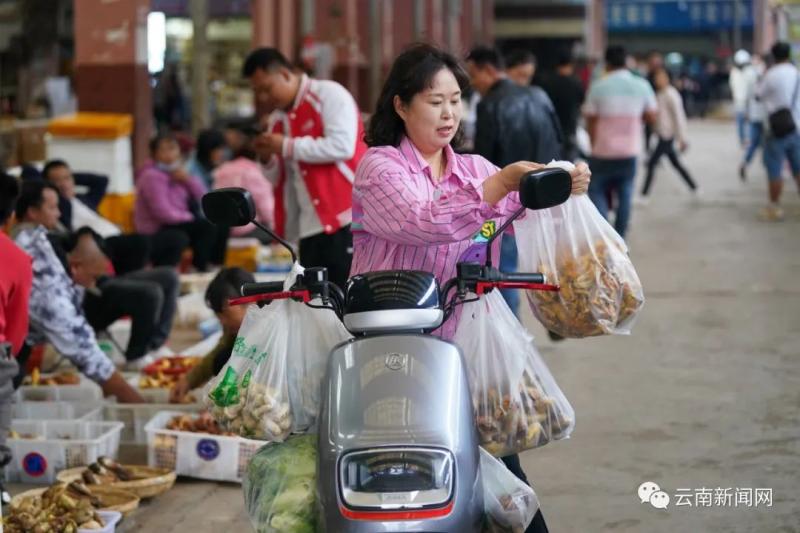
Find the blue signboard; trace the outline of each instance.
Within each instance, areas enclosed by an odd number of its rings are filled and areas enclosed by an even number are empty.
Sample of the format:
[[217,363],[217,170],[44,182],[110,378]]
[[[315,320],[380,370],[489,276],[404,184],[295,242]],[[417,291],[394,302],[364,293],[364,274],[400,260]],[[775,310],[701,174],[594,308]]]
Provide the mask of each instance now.
[[[679,1],[667,0],[663,1],[653,0],[609,0],[606,6],[607,27],[609,31],[668,32],[689,32],[731,29],[736,21],[734,0],[691,0]],[[753,29],[753,0],[738,0],[739,8],[738,24],[741,29]]]

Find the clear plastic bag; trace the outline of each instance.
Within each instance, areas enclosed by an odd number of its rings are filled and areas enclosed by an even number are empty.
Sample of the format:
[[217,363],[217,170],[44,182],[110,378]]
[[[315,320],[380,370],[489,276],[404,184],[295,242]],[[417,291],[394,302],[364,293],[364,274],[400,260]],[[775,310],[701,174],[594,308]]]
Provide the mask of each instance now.
[[282,443],[271,443],[258,450],[249,463],[242,484],[246,511],[255,530],[259,533],[311,533],[315,531],[317,460],[316,437],[312,435],[302,435],[293,437]]
[[495,290],[474,301],[465,304],[454,339],[464,352],[481,445],[494,456],[500,457],[541,446],[551,441],[568,437],[574,426],[574,411],[535,348],[531,337],[509,308],[499,291]]
[[502,462],[481,447],[480,452],[480,464],[483,487],[484,506],[487,522],[483,529],[485,533],[523,533],[533,519],[539,508],[539,501],[533,489],[515,476]]
[[514,222],[515,235],[519,252],[519,270],[526,272],[542,272],[546,277],[547,282],[560,285],[559,292],[528,291],[527,296],[534,314],[547,329],[564,337],[577,338],[609,334],[629,334],[636,318],[644,303],[643,287],[628,254],[628,250],[623,240],[600,214],[586,194],[569,197],[565,203],[549,209],[528,212],[525,218]]
[[[207,387],[206,403],[212,414],[225,429],[245,437],[273,441],[283,441],[291,432],[304,432],[314,425],[319,408],[321,382],[325,374],[328,356],[333,346],[351,337],[332,310],[312,309],[302,303],[291,300],[279,300],[261,308],[254,305],[249,308],[240,329],[229,361]],[[303,269],[296,265],[284,285],[288,289]]]

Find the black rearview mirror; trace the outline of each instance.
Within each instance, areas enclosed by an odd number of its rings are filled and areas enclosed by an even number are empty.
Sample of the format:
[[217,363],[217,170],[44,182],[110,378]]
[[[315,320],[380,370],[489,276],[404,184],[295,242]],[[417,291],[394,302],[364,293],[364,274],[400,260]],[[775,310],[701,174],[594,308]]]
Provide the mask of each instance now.
[[524,175],[520,182],[519,194],[521,205],[533,210],[550,208],[565,202],[571,194],[572,178],[568,172],[560,168],[545,168],[538,170],[532,171]]
[[202,206],[203,212],[208,220],[217,225],[224,226],[243,226],[252,222],[255,218],[256,213],[252,196],[250,192],[242,188],[221,188],[205,194],[202,198]]

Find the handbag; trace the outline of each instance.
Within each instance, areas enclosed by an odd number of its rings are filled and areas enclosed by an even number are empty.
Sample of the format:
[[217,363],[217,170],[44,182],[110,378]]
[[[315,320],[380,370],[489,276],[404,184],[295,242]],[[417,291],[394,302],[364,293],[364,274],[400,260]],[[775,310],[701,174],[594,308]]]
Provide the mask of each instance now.
[[783,138],[796,131],[797,127],[795,123],[792,111],[795,105],[800,87],[800,71],[797,74],[797,80],[790,106],[781,108],[768,115],[768,119],[770,130],[775,138]]

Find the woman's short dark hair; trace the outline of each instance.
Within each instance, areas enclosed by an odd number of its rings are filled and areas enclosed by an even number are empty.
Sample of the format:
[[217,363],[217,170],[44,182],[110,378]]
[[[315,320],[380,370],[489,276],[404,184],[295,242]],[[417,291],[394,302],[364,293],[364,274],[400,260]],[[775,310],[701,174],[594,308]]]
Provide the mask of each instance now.
[[214,129],[208,129],[202,131],[198,134],[196,146],[196,161],[207,171],[213,170],[213,164],[211,160],[211,153],[215,150],[226,146],[226,141],[224,135],[221,131]]
[[169,142],[167,141],[178,143],[177,138],[171,133],[163,132],[158,134],[150,140],[149,145],[149,149],[151,156],[155,156],[156,153],[163,142]]
[[232,268],[223,268],[212,280],[208,286],[205,295],[206,304],[216,313],[222,312],[225,302],[229,299],[241,296],[241,286],[245,283],[251,283],[255,281],[254,275],[237,266]]
[[[404,122],[395,110],[393,100],[397,95],[404,104],[409,104],[415,95],[431,87],[435,75],[443,69],[448,69],[453,73],[463,94],[469,89],[469,79],[463,68],[455,57],[433,46],[425,44],[415,44],[405,50],[395,60],[384,84],[377,102],[375,112],[370,119],[365,136],[365,141],[368,146],[398,146],[405,132]],[[459,147],[463,139],[463,131],[460,125],[450,144],[455,148]]]

